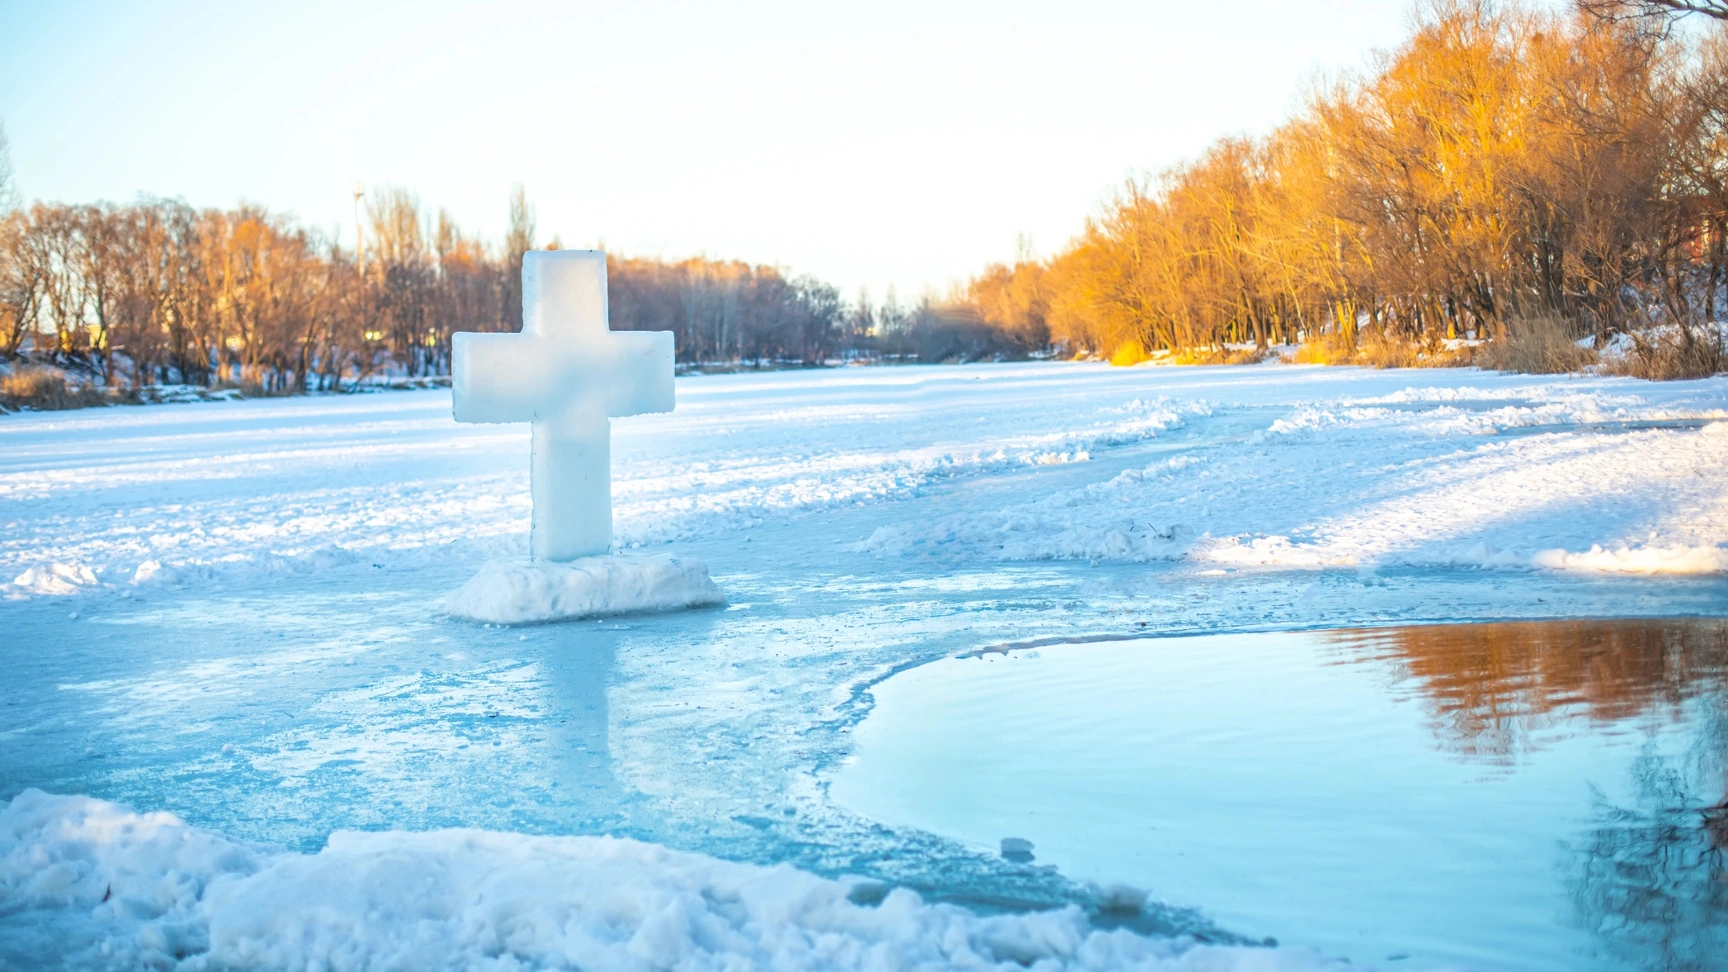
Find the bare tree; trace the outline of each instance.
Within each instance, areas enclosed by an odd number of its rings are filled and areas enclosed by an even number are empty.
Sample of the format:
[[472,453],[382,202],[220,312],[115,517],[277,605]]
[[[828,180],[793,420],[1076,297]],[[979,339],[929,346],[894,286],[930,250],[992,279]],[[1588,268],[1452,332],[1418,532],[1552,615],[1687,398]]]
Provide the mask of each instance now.
[[1575,0],[1579,9],[1596,17],[1606,19],[1644,18],[1663,19],[1683,16],[1694,13],[1718,20],[1728,21],[1728,0]]
[[509,204],[509,221],[504,242],[505,288],[504,319],[511,330],[519,330],[523,324],[522,315],[521,270],[523,254],[535,247],[536,219],[534,209],[527,199],[523,186],[518,182],[513,188]]
[[23,212],[13,211],[0,216],[0,357],[8,359],[16,357],[26,340],[37,328],[46,290],[46,267],[32,238],[29,219]]
[[437,338],[429,327],[436,271],[428,250],[426,221],[417,195],[401,188],[389,188],[377,192],[367,206],[375,252],[371,266],[376,324],[365,331],[366,340],[384,344],[394,359],[405,364],[410,378],[420,376],[427,362],[427,349],[437,347]]
[[15,185],[15,175],[10,155],[10,147],[3,123],[0,123],[0,215],[20,208],[21,200]]

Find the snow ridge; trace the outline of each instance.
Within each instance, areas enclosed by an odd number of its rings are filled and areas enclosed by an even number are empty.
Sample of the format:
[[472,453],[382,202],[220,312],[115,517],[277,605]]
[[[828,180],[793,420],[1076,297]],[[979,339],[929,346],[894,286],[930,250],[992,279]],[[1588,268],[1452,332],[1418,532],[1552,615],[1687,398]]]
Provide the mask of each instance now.
[[1347,966],[1307,950],[1209,946],[1092,928],[1078,909],[989,917],[856,880],[828,880],[787,866],[759,867],[612,837],[544,837],[466,829],[419,832],[337,832],[317,854],[291,854],[239,843],[163,813],[139,814],[112,802],[26,790],[0,810],[0,934],[21,957],[37,945],[80,938],[84,946],[69,964],[76,968],[285,969],[522,972],[526,970],[911,970],[1144,970],[1148,972],[1342,972]]
[[[1189,561],[1206,568],[1311,569],[1395,566],[1705,575],[1728,571],[1728,422],[1688,415],[1677,425],[1606,432],[1564,426],[1597,422],[1603,414],[1587,399],[1554,413],[1548,406],[1508,408],[1466,415],[1445,407],[1414,412],[1383,409],[1325,409],[1299,404],[1235,448],[1196,449],[1102,481],[994,509],[975,509],[929,522],[885,524],[849,549],[879,556],[993,557],[1007,561],[1085,559],[1102,562]],[[1497,430],[1558,423],[1563,427],[1540,435],[1499,436]],[[1621,411],[1616,421],[1648,421],[1649,412]]]

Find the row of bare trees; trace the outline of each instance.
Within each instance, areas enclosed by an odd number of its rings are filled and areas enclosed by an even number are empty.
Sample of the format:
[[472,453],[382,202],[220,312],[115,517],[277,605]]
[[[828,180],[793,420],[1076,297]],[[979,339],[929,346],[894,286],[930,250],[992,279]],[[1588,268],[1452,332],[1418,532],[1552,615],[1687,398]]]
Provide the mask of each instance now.
[[[127,205],[8,204],[6,178],[0,178],[0,360],[24,359],[85,370],[111,388],[134,388],[158,384],[235,385],[267,393],[343,388],[375,375],[418,377],[448,374],[452,333],[461,330],[512,330],[521,326],[521,258],[536,245],[534,213],[519,188],[511,202],[509,228],[500,247],[462,230],[444,210],[429,214],[411,192],[389,188],[370,195],[358,251],[349,251],[281,215],[250,205],[227,211],[194,209],[179,201],[150,199]],[[776,268],[698,259],[676,262],[612,259],[612,327],[674,330],[681,360],[823,361],[837,352],[844,311],[835,288],[807,278],[787,279]]]
[[840,327],[845,311],[836,288],[810,277],[786,278],[776,268],[694,258],[678,262],[612,257],[608,262],[610,316],[614,329],[674,331],[681,360],[701,362],[787,361],[813,364],[826,361],[840,350],[843,336]]
[[1690,326],[1718,319],[1728,265],[1728,27],[1676,31],[1662,4],[1597,3],[1560,11],[1516,1],[1442,0],[1421,8],[1413,36],[1363,74],[1320,87],[1292,120],[1266,137],[1221,139],[1196,160],[1123,187],[1068,248],[1053,258],[994,267],[971,284],[961,305],[1005,333],[1049,338],[1099,353],[1291,342],[1323,335],[1350,343],[1381,338],[1420,343],[1447,336],[1501,336],[1524,320],[1560,318],[1582,336],[1660,324]]

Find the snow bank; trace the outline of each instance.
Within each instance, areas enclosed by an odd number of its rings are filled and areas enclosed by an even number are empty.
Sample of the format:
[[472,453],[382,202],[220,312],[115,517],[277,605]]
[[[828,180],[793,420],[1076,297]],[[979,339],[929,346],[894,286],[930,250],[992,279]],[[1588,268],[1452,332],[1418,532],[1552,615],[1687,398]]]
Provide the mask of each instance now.
[[1728,572],[1728,549],[1715,546],[1622,546],[1610,549],[1597,544],[1580,553],[1558,548],[1541,550],[1531,553],[1500,549],[1480,541],[1472,544],[1440,544],[1415,553],[1394,551],[1371,555],[1334,544],[1303,544],[1280,535],[1250,538],[1211,538],[1188,553],[1195,560],[1241,567],[1321,568],[1374,566],[1455,567],[1490,569],[1548,569],[1637,574],[1708,574]]
[[1541,551],[1532,558],[1535,565],[1555,569],[1587,570],[1623,573],[1702,574],[1728,572],[1728,549],[1716,546],[1660,546],[1605,548],[1595,544],[1587,551],[1574,553],[1561,549]]
[[474,578],[447,599],[446,608],[452,615],[490,623],[518,624],[633,612],[673,610],[721,604],[726,600],[701,561],[676,556],[615,554],[556,563],[504,559],[488,561]]
[[[1092,928],[1078,909],[985,917],[896,888],[869,906],[857,880],[829,880],[786,866],[758,867],[611,837],[543,837],[475,830],[334,833],[318,854],[279,853],[243,844],[161,813],[140,814],[106,801],[26,790],[0,813],[0,933],[25,921],[41,935],[33,958],[64,967],[219,969],[435,970],[864,969],[1212,970],[1344,970],[1347,966],[1306,950],[1208,946]],[[86,930],[79,937],[54,934],[61,925]]]

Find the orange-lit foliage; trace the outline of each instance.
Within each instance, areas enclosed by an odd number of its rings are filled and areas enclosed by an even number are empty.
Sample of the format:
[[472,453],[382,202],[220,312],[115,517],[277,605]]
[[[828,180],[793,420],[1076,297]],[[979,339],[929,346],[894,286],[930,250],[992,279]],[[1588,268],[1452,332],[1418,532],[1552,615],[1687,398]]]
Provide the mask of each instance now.
[[[1066,250],[1023,276],[1036,280],[1051,338],[1101,355],[1126,359],[1165,349],[1325,340],[1334,346],[1313,359],[1435,363],[1440,340],[1472,333],[1498,339],[1519,319],[1563,319],[1574,335],[1714,318],[1728,271],[1728,27],[1698,45],[1640,19],[1613,19],[1519,2],[1444,0],[1421,8],[1414,34],[1364,74],[1321,87],[1290,122],[1262,139],[1224,138],[1192,162],[1121,187]],[[979,307],[985,282],[1001,276],[995,267],[972,288]],[[1392,345],[1414,345],[1414,352],[1388,353]],[[1357,351],[1366,339],[1380,350]]]
[[1040,263],[1022,258],[1011,267],[1000,264],[990,265],[983,274],[970,282],[966,291],[964,303],[975,311],[981,322],[1004,336],[1007,342],[1026,349],[1043,348],[1049,341],[1049,306],[1046,290],[1046,270]]

